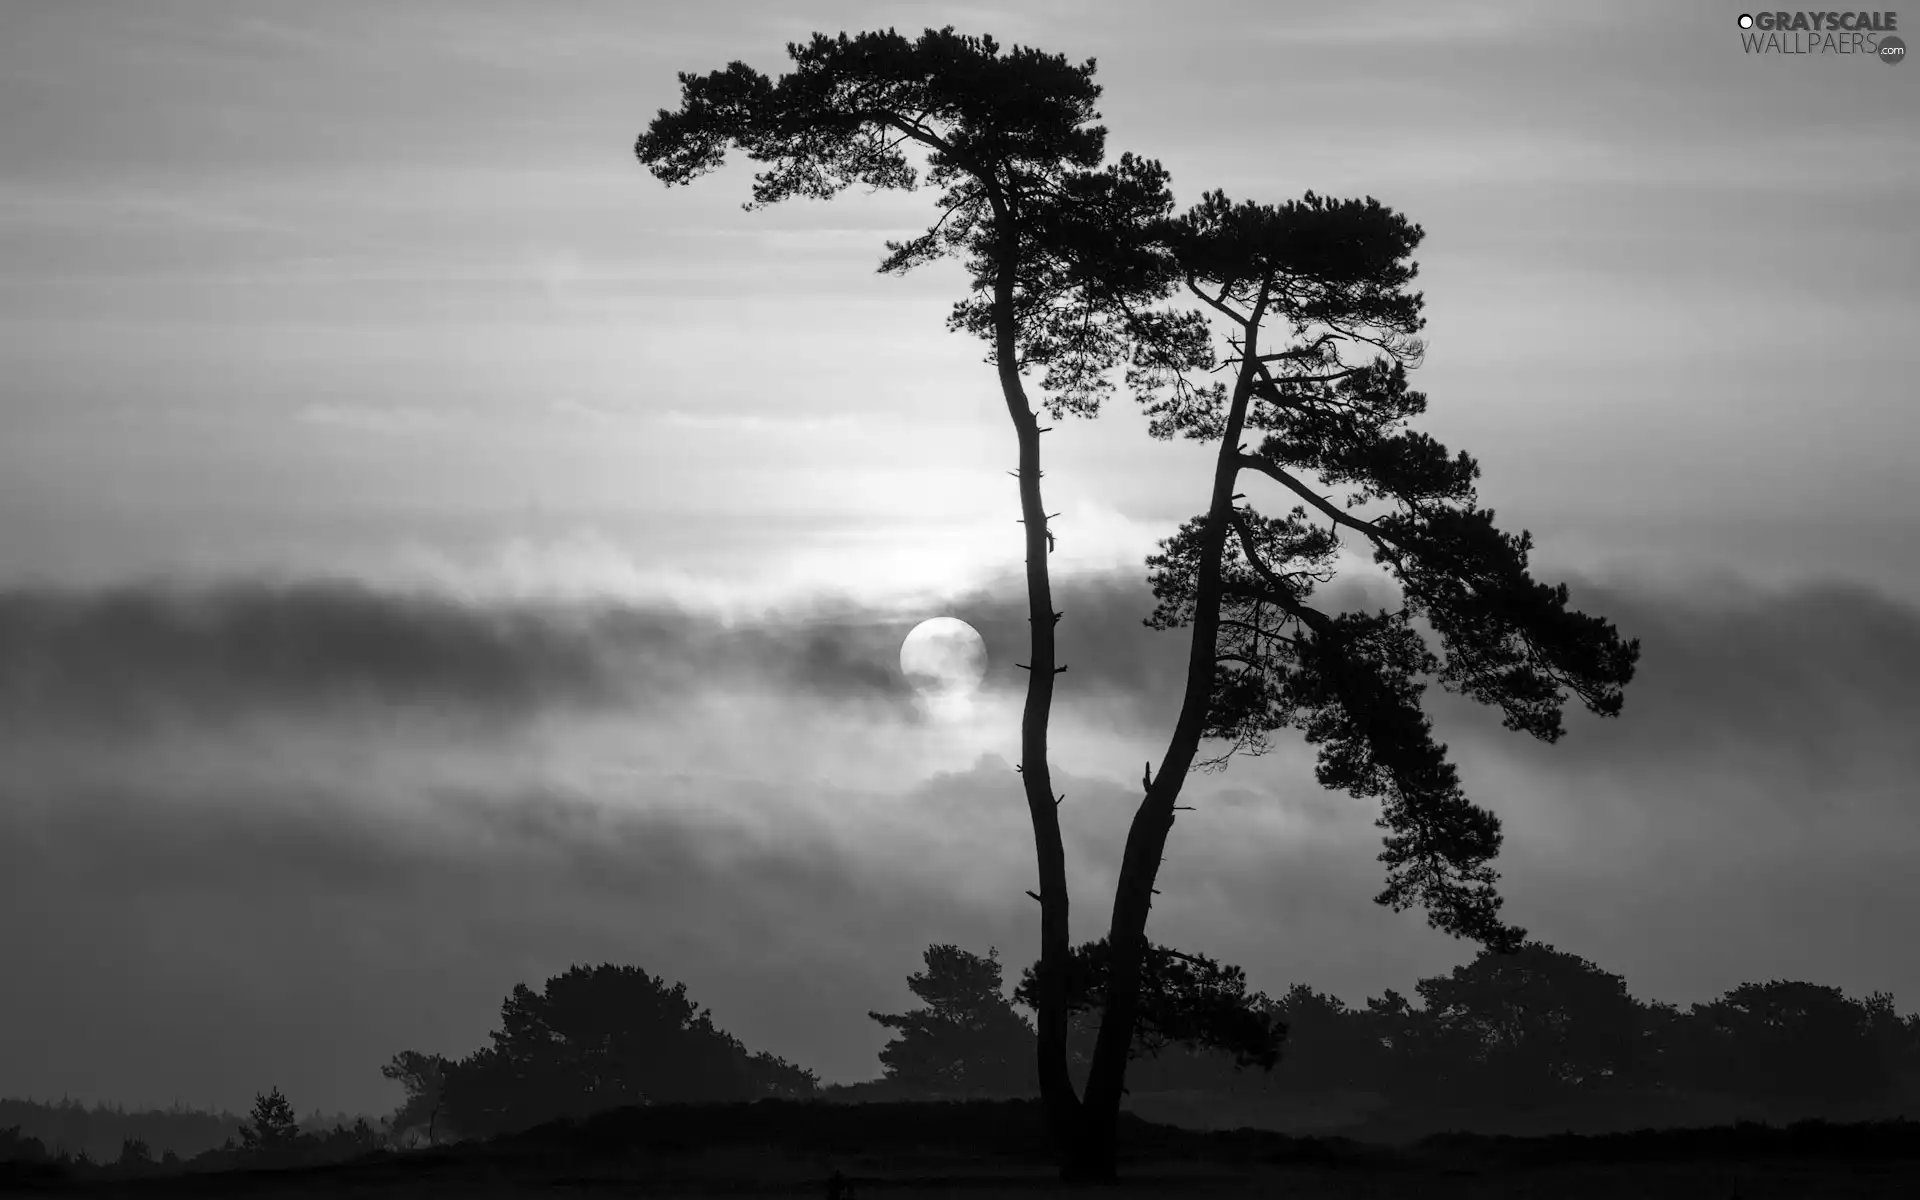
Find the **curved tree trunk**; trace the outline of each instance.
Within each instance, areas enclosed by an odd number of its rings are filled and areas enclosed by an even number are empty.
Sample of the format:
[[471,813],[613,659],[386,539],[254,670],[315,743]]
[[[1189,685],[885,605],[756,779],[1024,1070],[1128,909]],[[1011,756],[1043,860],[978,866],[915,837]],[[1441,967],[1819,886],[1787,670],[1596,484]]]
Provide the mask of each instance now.
[[[1025,542],[1030,631],[1027,695],[1021,723],[1021,774],[1035,837],[1042,923],[1040,968],[1038,973],[1037,1046],[1038,1080],[1051,1134],[1063,1155],[1075,1140],[1079,1102],[1067,1070],[1065,968],[1069,954],[1069,898],[1061,833],[1048,760],[1048,726],[1056,672],[1055,627],[1060,615],[1052,609],[1048,555],[1051,547],[1040,485],[1040,429],[1018,371],[1011,265],[1001,269],[995,288],[996,358],[1003,394],[1019,439],[1018,482]],[[1002,261],[1013,263],[1011,252]]]
[[1175,803],[1198,752],[1212,698],[1220,603],[1221,561],[1239,467],[1240,443],[1253,381],[1258,324],[1268,302],[1264,287],[1246,333],[1241,365],[1220,446],[1199,563],[1188,672],[1181,711],[1157,777],[1149,777],[1145,795],[1130,826],[1115,897],[1109,940],[1112,955],[1106,987],[1106,1004],[1080,1113],[1080,1129],[1062,1177],[1075,1181],[1104,1182],[1115,1179],[1117,1160],[1117,1124],[1125,1071],[1139,1013],[1141,976],[1148,942],[1145,932],[1159,867],[1176,814]]

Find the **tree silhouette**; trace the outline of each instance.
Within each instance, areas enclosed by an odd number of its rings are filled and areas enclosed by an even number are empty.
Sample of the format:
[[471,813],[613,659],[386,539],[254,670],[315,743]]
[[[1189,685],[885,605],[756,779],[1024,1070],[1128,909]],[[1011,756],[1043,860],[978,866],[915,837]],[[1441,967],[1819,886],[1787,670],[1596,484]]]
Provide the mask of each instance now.
[[888,1080],[916,1089],[950,1095],[991,1096],[1028,1096],[1037,1090],[1033,1029],[1003,994],[1002,968],[993,949],[984,958],[952,945],[931,945],[924,954],[926,970],[909,976],[908,987],[926,1006],[899,1016],[870,1012],[869,1018],[900,1033],[879,1053]]
[[485,1138],[504,1132],[529,1127],[553,1115],[544,1111],[548,1098],[529,1095],[526,1068],[517,1069],[496,1046],[488,1045],[444,1067],[442,1102],[439,1110],[446,1127],[460,1138]]
[[[1419,361],[1422,296],[1407,291],[1421,229],[1376,201],[1330,201],[1311,194],[1283,205],[1233,204],[1216,191],[1174,223],[1170,236],[1186,286],[1205,309],[1168,317],[1131,361],[1127,381],[1151,416],[1150,432],[1217,446],[1208,511],[1187,523],[1148,560],[1157,604],[1148,626],[1192,629],[1183,706],[1157,775],[1149,773],[1127,838],[1108,940],[1113,949],[1108,1003],[1084,1097],[1092,1170],[1111,1162],[1118,1104],[1149,951],[1145,928],[1178,797],[1192,768],[1223,765],[1235,752],[1263,753],[1273,730],[1297,726],[1320,750],[1315,774],[1323,786],[1382,801],[1388,886],[1375,899],[1397,910],[1423,904],[1433,927],[1511,952],[1525,933],[1501,922],[1490,861],[1500,848],[1499,819],[1470,802],[1419,704],[1425,678],[1503,711],[1506,727],[1555,742],[1568,689],[1597,715],[1617,715],[1639,651],[1602,620],[1566,610],[1567,589],[1534,583],[1527,570],[1530,536],[1502,534],[1476,502],[1477,463],[1404,425],[1425,410],[1425,397],[1407,387],[1407,367]],[[1342,529],[1359,535],[1401,587],[1400,609],[1330,615],[1308,604],[1316,585],[1332,581]],[[1241,472],[1262,474],[1306,503],[1275,519],[1238,503]],[[1210,319],[1224,325],[1232,354],[1219,363],[1199,342]],[[1292,337],[1281,349],[1260,345],[1270,321]],[[1446,657],[1436,656],[1412,622],[1421,618],[1437,636]],[[1231,369],[1233,382],[1195,383],[1194,374]],[[1348,361],[1348,346],[1376,354],[1367,362]],[[1202,762],[1198,750],[1210,738],[1221,752]],[[1265,433],[1256,453],[1245,450],[1250,430]]]
[[1484,949],[1471,963],[1455,967],[1450,974],[1421,979],[1415,987],[1439,1036],[1466,1059],[1464,1070],[1478,1075],[1486,1092],[1503,1097],[1526,1097],[1535,1102],[1560,1090],[1593,1089],[1631,1072],[1641,1020],[1641,1007],[1627,992],[1624,980],[1573,954],[1530,940],[1512,955]]
[[[1276,1018],[1272,1003],[1262,993],[1247,993],[1244,969],[1163,946],[1153,946],[1143,969],[1140,1008],[1128,1057],[1156,1056],[1175,1045],[1225,1054],[1239,1067],[1257,1066],[1270,1072],[1277,1063],[1288,1032],[1285,1022]],[[1069,962],[1068,1005],[1070,1013],[1105,1013],[1113,954],[1104,939],[1075,948]],[[1037,989],[1038,964],[1025,970],[1013,999],[1032,1007]]]
[[1056,673],[1055,623],[1047,556],[1055,542],[1041,493],[1040,424],[1022,375],[1037,370],[1050,418],[1094,414],[1112,385],[1107,376],[1141,332],[1131,314],[1168,293],[1173,281],[1165,252],[1148,234],[1173,205],[1160,165],[1127,155],[1102,170],[1106,130],[1096,125],[1094,67],[1019,46],[1004,54],[992,37],[959,37],[949,26],[912,41],[890,30],[788,45],[795,69],[775,82],[739,61],[705,76],[681,72],[682,106],[661,111],[635,145],[638,157],[667,185],[683,184],[721,165],[730,147],[767,167],[754,178],[752,209],[794,196],[827,199],[850,185],[912,190],[921,180],[904,147],[924,155],[941,214],[922,236],[889,245],[883,272],[902,272],[946,256],[961,256],[973,279],[972,294],[954,305],[948,327],[985,339],[1017,437],[1019,494],[1025,543],[1030,635],[1019,769],[1035,836],[1042,926],[1036,1050],[1040,1088],[1053,1136],[1064,1153],[1077,1134],[1078,1102],[1066,1069],[1069,904],[1063,847],[1047,755],[1047,731]]
[[18,1124],[0,1129],[0,1162],[45,1163],[50,1159],[45,1145],[41,1139],[23,1133]]
[[820,1088],[818,1073],[765,1051],[756,1052],[747,1060],[746,1069],[752,1098],[808,1099],[817,1095]]
[[1282,1085],[1303,1090],[1370,1087],[1379,1084],[1384,1064],[1384,1051],[1378,1031],[1367,1010],[1351,1010],[1341,998],[1318,992],[1307,984],[1295,984],[1272,1005],[1273,1016],[1285,1026],[1287,1033],[1286,1051],[1279,1078]]
[[440,1055],[428,1055],[409,1050],[401,1052],[380,1069],[384,1077],[401,1083],[407,1096],[389,1120],[395,1135],[424,1127],[430,1146],[436,1143],[438,1119],[443,1101],[448,1060]]
[[269,1093],[256,1095],[256,1101],[250,1113],[251,1124],[240,1127],[241,1151],[245,1157],[268,1160],[281,1160],[290,1156],[298,1145],[300,1137],[298,1122],[291,1104],[275,1086]]
[[1706,1006],[1695,1006],[1695,1017],[1709,1025],[1721,1050],[1716,1071],[1741,1094],[1831,1102],[1876,1097],[1885,1092],[1891,1079],[1871,1033],[1871,1014],[1867,1005],[1849,999],[1837,988],[1804,982],[1775,980],[1765,984],[1743,983]]
[[388,1142],[384,1133],[361,1117],[356,1119],[351,1126],[337,1123],[333,1128],[302,1135],[300,1140],[312,1159],[323,1162],[340,1162],[383,1149]]
[[1868,1035],[1874,1045],[1879,1062],[1883,1064],[1889,1090],[1897,1094],[1920,1094],[1920,1015],[1911,1013],[1903,1017],[1895,1010],[1893,994],[1875,991],[1863,1002],[1867,1017]]
[[688,999],[684,982],[672,985],[635,967],[604,964],[593,968],[578,966],[548,980],[540,993],[518,983],[501,1006],[501,1028],[489,1034],[490,1045],[457,1062],[433,1061],[412,1051],[397,1056],[382,1072],[407,1084],[410,1074],[424,1093],[434,1069],[440,1073],[439,1111],[462,1137],[484,1137],[562,1117],[578,1118],[607,1108],[651,1103],[735,1101],[773,1095],[809,1095],[818,1083],[813,1074],[769,1054],[750,1055],[739,1041],[715,1026],[710,1013]]
[[[1405,292],[1421,230],[1373,201],[1231,206],[1219,192],[1176,222],[1161,166],[1126,155],[1104,171],[1092,64],[954,34],[949,27],[911,42],[892,31],[788,45],[796,69],[775,82],[741,62],[705,76],[681,73],[682,108],[659,112],[635,150],[661,181],[680,185],[719,166],[732,147],[761,164],[750,208],[797,196],[828,198],[850,185],[912,189],[920,180],[902,147],[924,151],[943,214],[923,236],[890,245],[882,271],[902,271],[951,253],[964,256],[975,294],[955,306],[949,327],[986,338],[1018,438],[1031,639],[1020,765],[1036,841],[1043,929],[1035,992],[1040,1089],[1067,1177],[1111,1178],[1120,1098],[1151,951],[1144,928],[1180,789],[1206,738],[1258,753],[1270,731],[1293,724],[1320,747],[1319,782],[1383,801],[1388,881],[1378,900],[1399,909],[1421,903],[1438,929],[1513,950],[1523,933],[1500,922],[1490,862],[1499,846],[1498,818],[1469,802],[1418,704],[1421,675],[1504,711],[1508,727],[1554,741],[1567,687],[1598,714],[1615,715],[1639,650],[1602,621],[1566,610],[1566,590],[1536,584],[1526,572],[1529,537],[1503,535],[1474,500],[1475,463],[1402,426],[1425,408],[1404,372],[1418,358],[1421,296]],[[1040,493],[1039,424],[1021,375],[1039,369],[1050,415],[1095,413],[1121,360],[1159,435],[1219,443],[1210,507],[1153,557],[1156,628],[1194,627],[1181,718],[1130,828],[1110,925],[1106,1004],[1083,1099],[1067,1075],[1068,898],[1060,830],[1046,757],[1056,624],[1045,557],[1053,541]],[[1307,604],[1315,582],[1329,581],[1341,527],[1363,535],[1406,593],[1399,612],[1325,614]],[[1234,507],[1242,469],[1260,472],[1309,503],[1278,519]],[[1215,367],[1209,320],[1237,334],[1234,383],[1193,384],[1192,374]],[[1185,314],[1156,309],[1178,278],[1207,308]],[[1261,351],[1258,338],[1275,317],[1297,338],[1286,350]],[[1447,653],[1435,657],[1410,622],[1430,624]],[[1314,480],[1357,488],[1342,508]],[[1370,364],[1346,361],[1345,344],[1380,352]],[[1241,444],[1248,429],[1268,434],[1256,455]],[[1358,508],[1379,500],[1393,510],[1369,519]]]
[[[114,1160],[128,1139],[141,1141],[157,1152],[164,1147],[190,1156],[235,1138],[243,1119],[232,1114],[193,1111],[177,1105],[167,1110],[129,1111],[122,1106],[95,1105],[88,1111],[75,1103],[46,1103],[0,1097],[0,1131],[15,1125],[53,1145],[84,1146],[103,1160]],[[73,1114],[77,1108],[87,1116],[84,1125],[75,1122]],[[0,1160],[5,1158],[4,1146],[0,1146]]]

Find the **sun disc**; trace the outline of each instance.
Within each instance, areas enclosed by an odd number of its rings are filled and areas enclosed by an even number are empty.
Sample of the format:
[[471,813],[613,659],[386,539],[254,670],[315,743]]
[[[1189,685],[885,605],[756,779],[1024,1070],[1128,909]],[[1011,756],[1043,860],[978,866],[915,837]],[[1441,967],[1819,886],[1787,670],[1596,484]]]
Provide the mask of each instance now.
[[900,648],[900,664],[903,676],[925,698],[953,699],[971,695],[983,680],[987,666],[986,646],[981,634],[965,621],[950,617],[939,617],[923,621],[907,634]]

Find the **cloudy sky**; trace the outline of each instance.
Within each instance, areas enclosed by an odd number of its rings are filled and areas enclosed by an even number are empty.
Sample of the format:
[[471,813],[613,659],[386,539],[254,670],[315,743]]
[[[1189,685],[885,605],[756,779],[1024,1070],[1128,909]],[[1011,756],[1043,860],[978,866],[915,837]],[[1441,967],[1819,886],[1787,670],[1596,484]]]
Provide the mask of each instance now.
[[[272,1084],[305,1109],[387,1110],[399,1097],[377,1066],[400,1048],[465,1053],[483,1043],[505,992],[584,962],[628,962],[685,983],[732,1033],[844,1081],[873,1076],[884,1033],[863,1014],[908,1005],[904,979],[930,941],[997,948],[1018,968],[1037,951],[1031,840],[1015,773],[1023,611],[1011,429],[979,346],[942,328],[964,278],[948,265],[903,280],[874,274],[884,240],[925,226],[929,195],[847,196],[746,214],[747,166],[669,192],[632,159],[632,141],[690,71],[742,60],[774,74],[808,33],[946,24],[1099,62],[1110,145],[1163,160],[1180,200],[1373,194],[1425,225],[1428,431],[1483,463],[1482,500],[1537,537],[1536,569],[1645,646],[1618,722],[1579,717],[1554,748],[1507,734],[1483,711],[1435,695],[1432,708],[1473,796],[1504,816],[1507,912],[1541,938],[1625,975],[1638,996],[1689,1003],[1749,980],[1801,978],[1920,1004],[1912,937],[1920,695],[1920,497],[1914,484],[1920,69],[1854,57],[1745,55],[1730,4],[1195,4],[973,6],[728,4],[139,2],[0,7],[0,862],[0,1015],[0,1080],[12,1094],[243,1106]],[[1191,448],[1153,443],[1125,401],[1048,439],[1066,662],[1055,728],[1079,940],[1100,935],[1142,761],[1160,756],[1180,679],[1180,638],[1146,632],[1142,555],[1205,501],[1206,461]],[[1195,780],[1162,877],[1155,936],[1237,962],[1269,993],[1303,981],[1357,1002],[1462,962],[1472,949],[1369,903],[1380,885],[1371,808],[1313,784],[1310,753],[1286,741],[1274,755]],[[967,713],[929,715],[897,670],[900,636],[931,615],[963,616],[987,636],[988,687]]]

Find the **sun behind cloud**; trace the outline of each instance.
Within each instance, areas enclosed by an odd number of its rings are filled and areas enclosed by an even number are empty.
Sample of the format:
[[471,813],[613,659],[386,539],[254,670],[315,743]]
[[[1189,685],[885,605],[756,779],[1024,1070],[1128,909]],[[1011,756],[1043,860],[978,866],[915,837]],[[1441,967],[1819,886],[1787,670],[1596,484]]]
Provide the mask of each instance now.
[[959,719],[971,713],[973,696],[985,676],[988,663],[985,643],[979,632],[962,619],[938,616],[921,622],[911,630],[901,644],[900,663],[902,673],[918,694],[930,715],[942,719]]

